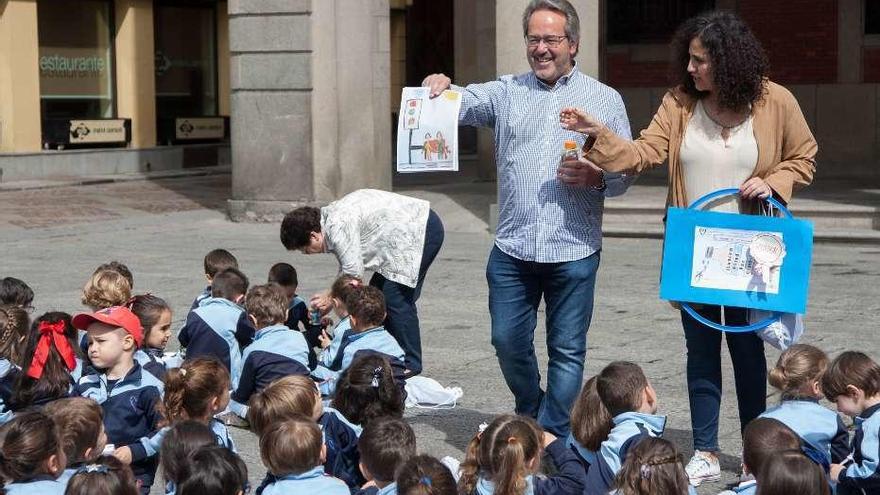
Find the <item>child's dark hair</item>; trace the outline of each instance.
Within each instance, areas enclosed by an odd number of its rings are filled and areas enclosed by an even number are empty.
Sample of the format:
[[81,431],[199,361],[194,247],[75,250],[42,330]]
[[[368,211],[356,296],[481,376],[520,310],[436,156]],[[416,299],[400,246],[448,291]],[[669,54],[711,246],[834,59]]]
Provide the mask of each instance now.
[[352,288],[348,295],[343,301],[349,313],[357,322],[359,327],[364,328],[376,327],[383,324],[386,314],[385,302],[383,293],[379,289],[368,285],[360,285],[362,286]]
[[58,428],[50,417],[41,411],[32,411],[19,414],[3,427],[0,448],[0,474],[8,481],[24,481],[43,473],[46,461],[53,455],[64,456],[58,432]]
[[374,421],[365,427],[359,439],[358,444],[362,463],[374,480],[381,482],[393,482],[397,471],[402,465],[416,454],[416,440],[415,435],[411,427],[401,419],[387,418],[382,418]]
[[280,228],[280,238],[282,243],[287,250],[294,250],[302,248],[306,246],[310,243],[310,236],[312,232],[321,232],[321,218],[320,209],[309,206],[304,206],[295,209],[285,215]]
[[401,418],[405,407],[403,394],[394,379],[391,367],[386,358],[376,353],[362,352],[357,354],[351,365],[342,373],[337,383],[336,392],[331,405],[353,423],[366,426],[377,418],[384,417]]
[[26,309],[30,307],[34,298],[34,291],[23,281],[13,277],[0,278],[0,304],[4,304],[14,305]]
[[[101,432],[103,420],[103,411],[100,405],[92,399],[81,397],[73,397],[54,401],[46,405],[43,410],[54,421],[58,428],[62,446],[66,456],[68,466],[79,464],[100,456],[101,451],[95,451]],[[92,449],[87,458],[85,452]]]
[[[72,325],[70,315],[62,312],[49,312],[40,316],[32,323],[22,361],[22,371],[17,378],[10,401],[9,408],[15,411],[31,406],[36,402],[46,402],[67,397],[71,384],[71,374],[79,349],[76,343],[77,331]],[[48,346],[48,353],[44,364],[41,369],[34,357],[40,346]],[[64,336],[63,342],[67,344],[65,349],[60,349],[56,346],[59,342],[53,336],[58,333]],[[68,363],[64,355],[74,358],[74,362]]]
[[226,299],[234,302],[238,297],[246,294],[249,284],[248,278],[242,272],[236,268],[228,268],[216,274],[212,280],[212,297],[217,297]]
[[649,384],[641,368],[635,363],[623,361],[614,361],[605,367],[597,377],[596,389],[599,396],[612,418],[620,414],[638,410],[641,405],[642,395]]
[[465,460],[461,465],[461,476],[458,484],[460,493],[474,493],[480,474],[487,476],[495,485],[495,492],[513,495],[523,495],[527,485],[526,478],[530,473],[527,464],[533,459],[541,460],[543,431],[534,419],[523,416],[508,414],[496,417],[481,434],[476,435],[467,447]]
[[601,444],[608,436],[613,426],[612,419],[609,413],[598,394],[596,385],[599,377],[594,376],[585,383],[572,409],[571,416],[571,432],[573,437],[586,449],[597,452]]
[[165,480],[178,485],[181,480],[182,474],[186,469],[187,460],[198,449],[205,446],[215,445],[217,441],[215,435],[209,426],[202,422],[194,420],[181,420],[172,425],[163,439],[159,458]]
[[[353,290],[363,285],[363,280],[359,277],[347,274],[343,274],[335,280],[330,290],[330,297],[338,301],[345,307],[345,302]],[[348,313],[348,309],[346,306],[344,309],[346,313]],[[340,311],[338,307],[336,311]]]
[[320,398],[315,382],[311,377],[299,375],[290,375],[274,381],[250,398],[247,419],[253,432],[260,437],[271,424],[300,415],[311,417],[315,411]]
[[188,467],[187,472],[182,473],[182,478],[177,490],[178,495],[237,495],[241,491],[246,491],[248,479],[246,465],[237,455],[225,447],[217,445],[201,447],[190,456],[187,463]]
[[191,419],[206,422],[212,417],[211,403],[212,399],[223,396],[230,387],[231,379],[228,371],[217,359],[210,357],[201,357],[184,361],[180,368],[172,368],[167,371],[164,378],[164,396],[160,410],[167,425],[182,419]]
[[100,456],[95,463],[81,466],[69,481],[64,495],[138,495],[138,489],[135,478],[129,466],[112,456]]
[[103,264],[98,266],[94,272],[95,275],[100,272],[109,270],[118,272],[121,275],[126,279],[131,289],[134,289],[133,275],[129,268],[124,264],[115,260],[108,263]]
[[280,285],[272,283],[265,285],[258,285],[251,288],[247,293],[245,300],[245,306],[247,313],[255,319],[258,329],[277,324],[284,324],[287,318],[288,301]]
[[298,415],[289,418],[271,425],[261,434],[259,444],[262,461],[273,475],[280,476],[292,474],[301,474],[321,465],[321,454],[323,442],[322,432],[317,423],[309,417]]
[[765,461],[760,470],[761,475],[757,477],[757,495],[831,495],[829,483],[824,470],[798,450],[789,450],[776,453]]
[[294,287],[298,286],[298,278],[296,269],[290,264],[281,262],[273,265],[269,270],[267,283],[275,283],[283,287]]
[[128,307],[140,320],[143,331],[143,341],[145,347],[151,331],[158,322],[162,314],[166,311],[170,312],[171,309],[167,302],[163,299],[151,294],[135,295],[129,303]]
[[98,268],[92,275],[83,287],[81,301],[85,305],[95,310],[103,309],[115,306],[123,306],[127,304],[131,297],[131,284],[128,279],[121,273],[114,269],[102,269]]
[[27,343],[29,324],[29,316],[26,310],[19,306],[13,305],[5,304],[0,306],[0,358],[6,359],[16,366],[22,366],[23,357]]
[[781,391],[783,400],[794,399],[804,397],[812,397],[814,394],[812,390],[813,383],[820,380],[828,366],[829,360],[825,352],[811,345],[805,344],[795,344],[788,348],[780,355],[774,368],[769,371],[768,378],[770,385]]
[[776,455],[782,450],[801,450],[801,440],[797,434],[780,421],[770,418],[757,418],[748,423],[743,431],[743,463],[747,470],[756,477],[760,477],[762,468],[767,459]]
[[864,353],[855,351],[846,351],[835,358],[825,372],[822,378],[822,389],[825,396],[832,401],[837,397],[843,395],[849,395],[848,386],[852,385],[864,392],[866,397],[872,397],[880,394],[880,366]]
[[204,258],[204,273],[212,279],[220,272],[231,268],[238,269],[239,267],[237,259],[228,251],[224,249],[214,249],[207,254]]
[[397,493],[401,495],[458,495],[457,487],[454,477],[447,467],[435,458],[428,455],[417,455],[406,462],[399,468],[397,476]]
[[647,437],[635,444],[627,453],[626,458],[615,480],[616,494],[623,495],[687,495],[689,482],[681,456],[672,443],[667,440],[660,438]]

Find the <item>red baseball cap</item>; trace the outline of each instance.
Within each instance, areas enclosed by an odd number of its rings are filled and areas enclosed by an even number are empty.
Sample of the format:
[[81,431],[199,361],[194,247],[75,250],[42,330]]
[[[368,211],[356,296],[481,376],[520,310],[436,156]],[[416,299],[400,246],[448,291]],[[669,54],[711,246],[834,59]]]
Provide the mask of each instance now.
[[83,330],[87,330],[90,325],[95,322],[100,322],[109,325],[122,328],[128,332],[134,339],[139,348],[143,340],[143,332],[141,323],[139,319],[130,309],[120,306],[114,306],[108,308],[102,309],[93,313],[80,313],[73,317],[72,323],[75,328]]

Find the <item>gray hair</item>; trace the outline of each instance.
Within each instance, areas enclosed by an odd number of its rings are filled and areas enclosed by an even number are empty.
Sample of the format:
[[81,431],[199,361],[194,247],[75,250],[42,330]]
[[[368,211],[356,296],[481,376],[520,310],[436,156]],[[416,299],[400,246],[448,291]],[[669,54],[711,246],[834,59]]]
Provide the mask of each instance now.
[[535,11],[542,10],[549,10],[557,12],[565,16],[566,20],[565,29],[565,34],[568,38],[570,43],[574,44],[579,42],[579,18],[576,10],[568,0],[531,0],[523,13],[523,36],[528,36],[528,26],[531,16]]

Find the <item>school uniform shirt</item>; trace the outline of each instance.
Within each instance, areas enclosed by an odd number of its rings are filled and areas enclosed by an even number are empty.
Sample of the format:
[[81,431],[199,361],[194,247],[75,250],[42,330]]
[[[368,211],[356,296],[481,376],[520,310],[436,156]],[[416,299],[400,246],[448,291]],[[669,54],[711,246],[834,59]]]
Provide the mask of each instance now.
[[209,284],[193,301],[190,310],[193,310],[199,307],[201,302],[206,299],[212,297],[212,288]]
[[14,370],[21,370],[15,365],[5,358],[0,358],[0,425],[7,423],[13,418],[14,414],[8,407],[9,398],[11,395],[13,384],[8,378]]
[[[586,482],[581,464],[571,450],[567,448],[563,439],[556,439],[546,448],[546,452],[550,457],[557,470],[557,475],[546,477],[539,475],[531,475],[526,477],[526,485],[525,495],[549,495],[591,493],[583,491]],[[495,495],[495,484],[484,476],[479,476],[474,495]]]
[[585,474],[589,471],[590,467],[596,463],[597,457],[597,452],[588,449],[579,443],[570,432],[566,439],[566,446],[571,450],[582,466]]
[[135,361],[139,363],[143,369],[149,372],[157,378],[162,380],[167,370],[165,362],[162,360],[163,352],[161,349],[151,348],[144,348],[136,350],[134,357]]
[[850,454],[848,430],[839,415],[835,412],[820,405],[818,399],[799,399],[797,400],[786,400],[762,413],[760,417],[775,419],[781,422],[795,432],[799,437],[815,451],[825,456],[825,465],[830,463],[839,464]]
[[338,322],[333,331],[333,337],[329,346],[322,350],[317,363],[333,370],[333,364],[338,356],[341,358],[339,351],[345,337],[351,333],[350,316],[347,316]]
[[665,429],[666,417],[662,416],[635,412],[625,412],[612,418],[613,426],[608,438],[601,444],[596,460],[587,473],[585,494],[606,493],[611,489],[615,478],[621,467],[629,449],[645,437],[660,437]]
[[373,486],[359,490],[354,495],[397,495],[397,486],[395,482],[388,485],[381,489],[377,487]]
[[757,482],[754,480],[750,480],[741,483],[737,486],[719,493],[718,495],[755,495],[757,491]]
[[861,415],[855,418],[856,431],[852,443],[853,462],[840,474],[838,482],[838,493],[860,493],[871,494],[880,493],[880,440],[880,404],[878,404],[863,411]]
[[4,486],[6,495],[63,495],[66,489],[66,483],[62,483],[48,475],[40,475],[27,481],[17,482],[11,483]]
[[359,461],[358,440],[362,431],[361,427],[350,422],[339,411],[326,406],[323,413],[318,419],[318,423],[322,431],[326,450],[326,459],[324,465],[325,472],[342,480],[348,487],[357,488],[366,482],[359,469]]
[[319,494],[324,495],[350,495],[350,491],[346,484],[340,480],[324,473],[323,466],[318,466],[306,472],[298,475],[291,474],[283,476],[270,476],[268,482],[257,490],[257,495]]
[[109,443],[114,444],[116,448],[127,447],[131,450],[132,458],[131,467],[135,475],[147,489],[151,486],[156,472],[160,432],[158,426],[160,415],[156,407],[162,398],[164,388],[162,382],[135,362],[131,370],[121,379],[114,381],[108,380],[106,374],[94,374],[83,377],[77,387],[77,394],[95,400],[103,410],[105,430]]
[[308,359],[309,348],[302,334],[283,325],[274,325],[258,330],[252,343],[244,352],[237,386],[230,397],[236,405],[229,408],[235,411],[246,410],[246,406],[251,396],[260,391],[274,381],[285,376],[296,375],[309,376]]
[[352,333],[344,338],[339,351],[341,358],[337,357],[340,366],[336,370],[319,365],[312,372],[312,376],[320,380],[319,387],[323,395],[331,395],[335,392],[336,384],[341,373],[349,367],[359,352],[370,352],[380,354],[387,358],[393,366],[394,362],[403,363],[405,353],[395,339],[383,327],[379,326],[359,333]]
[[202,300],[199,306],[188,314],[186,322],[178,334],[178,339],[182,347],[186,347],[186,358],[190,359],[202,356],[215,357],[230,371],[233,389],[237,386],[241,367],[241,350],[252,342],[255,331],[242,307],[227,299],[210,297]]

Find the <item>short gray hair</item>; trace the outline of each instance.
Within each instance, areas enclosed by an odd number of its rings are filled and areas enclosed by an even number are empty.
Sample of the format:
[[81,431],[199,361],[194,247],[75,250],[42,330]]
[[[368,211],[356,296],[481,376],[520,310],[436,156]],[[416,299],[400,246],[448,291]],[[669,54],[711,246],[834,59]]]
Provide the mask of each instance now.
[[557,12],[565,16],[566,20],[565,29],[565,34],[568,38],[570,43],[579,43],[579,18],[576,10],[568,0],[531,0],[523,14],[523,36],[528,36],[528,26],[531,16],[535,11],[542,10],[549,10]]

